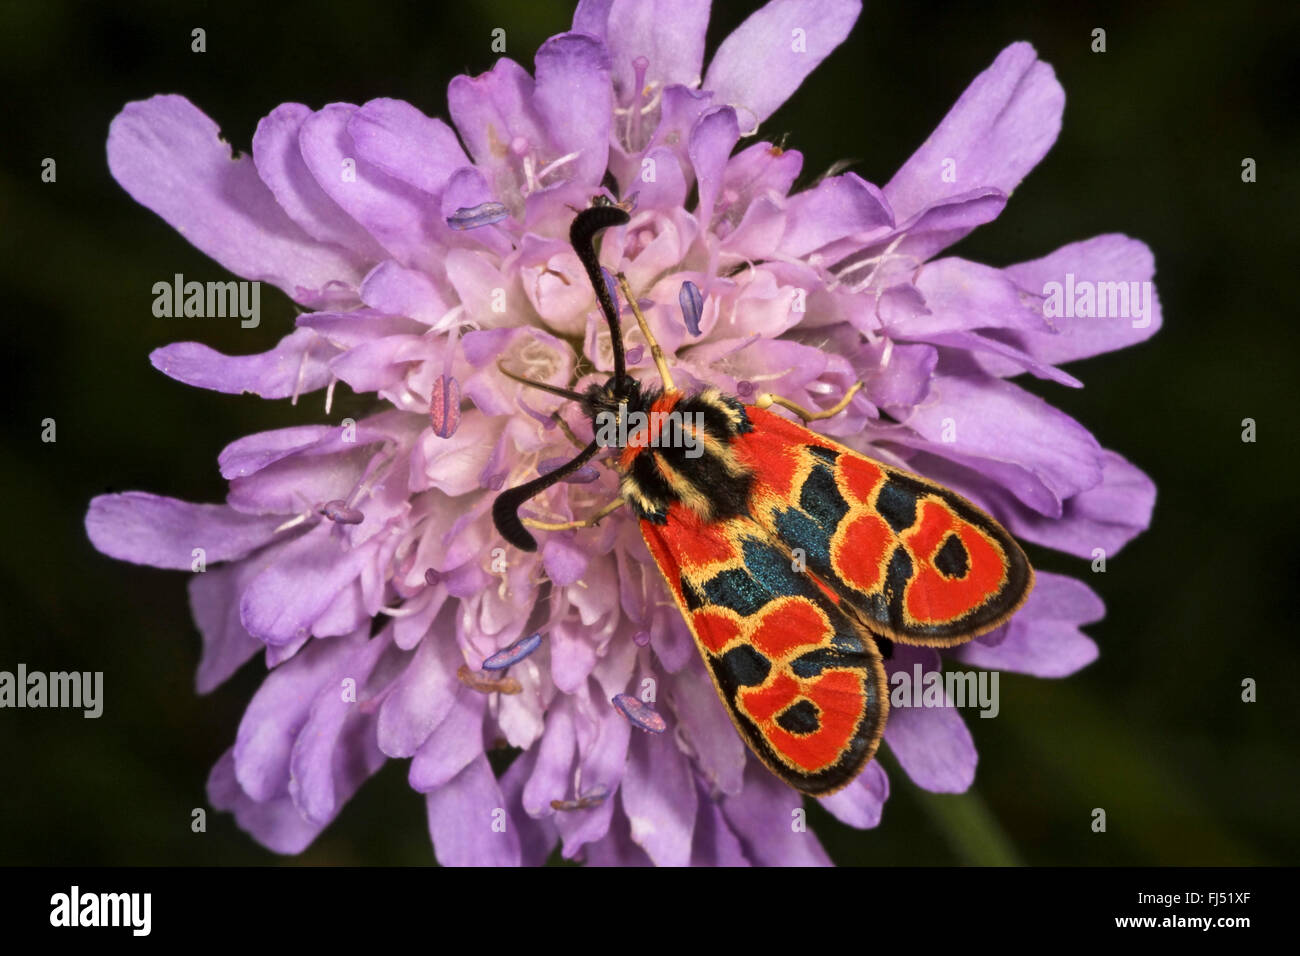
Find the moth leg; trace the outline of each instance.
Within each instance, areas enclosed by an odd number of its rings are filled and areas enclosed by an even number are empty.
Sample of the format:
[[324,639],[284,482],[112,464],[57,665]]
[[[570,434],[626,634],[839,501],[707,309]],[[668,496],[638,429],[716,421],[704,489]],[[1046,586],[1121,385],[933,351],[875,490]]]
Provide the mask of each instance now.
[[768,393],[763,393],[756,397],[755,406],[761,409],[766,409],[775,403],[791,411],[801,418],[804,422],[808,422],[830,418],[844,410],[857,392],[862,388],[863,383],[859,381],[848,389],[839,402],[829,409],[815,412],[808,410],[788,399]]
[[607,504],[593,514],[584,519],[560,523],[541,522],[530,518],[521,519],[526,526],[536,529],[550,531],[560,531],[580,529],[595,526],[604,518],[611,514],[625,503],[624,499],[620,497]]
[[651,331],[647,321],[640,309],[638,302],[624,274],[620,272],[616,277],[623,295],[626,299],[650,348],[653,359],[666,391],[673,391],[675,387],[664,353]]

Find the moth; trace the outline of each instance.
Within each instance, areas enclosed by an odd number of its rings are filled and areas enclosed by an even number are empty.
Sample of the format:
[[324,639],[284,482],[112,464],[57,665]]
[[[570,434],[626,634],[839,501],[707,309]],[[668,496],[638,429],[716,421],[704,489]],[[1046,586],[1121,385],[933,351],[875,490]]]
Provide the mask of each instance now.
[[[688,393],[675,388],[669,367],[623,274],[617,280],[652,354],[661,382],[649,387],[628,374],[615,298],[601,270],[594,242],[599,231],[631,221],[625,208],[600,198],[573,220],[569,238],[587,273],[610,330],[614,370],[608,380],[581,393],[506,375],[580,403],[598,436],[566,465],[498,495],[493,507],[494,526],[507,542],[525,551],[537,550],[530,527],[552,531],[587,527],[625,504],[637,516],[644,541],[697,644],[722,703],[748,746],[773,773],[802,792],[824,797],[850,783],[876,753],[888,716],[888,691],[882,655],[892,653],[892,642],[939,647],[959,645],[1006,622],[1033,588],[1034,573],[1021,547],[993,517],[945,487],[852,450],[770,410],[777,404],[809,423],[842,412],[862,384],[857,382],[833,408],[813,413],[778,395],[759,394],[750,405],[711,386]],[[584,466],[608,445],[620,479],[620,497],[587,519],[552,524],[518,517],[520,505]],[[601,444],[601,432],[618,440]]]

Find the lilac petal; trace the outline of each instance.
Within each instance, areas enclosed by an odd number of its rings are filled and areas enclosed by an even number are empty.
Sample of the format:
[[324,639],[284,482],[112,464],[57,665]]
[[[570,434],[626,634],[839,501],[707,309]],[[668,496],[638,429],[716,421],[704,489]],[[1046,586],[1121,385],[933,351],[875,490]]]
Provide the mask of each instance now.
[[691,866],[738,867],[750,865],[740,841],[729,825],[718,802],[712,798],[703,785],[697,779],[696,784],[699,810],[695,822]]
[[[579,699],[584,701],[583,710],[576,714],[575,721],[579,770],[583,791],[602,786],[610,793],[618,788],[627,763],[627,752],[631,731],[630,725],[612,708],[600,707],[600,700],[590,700],[584,693]],[[605,836],[617,801],[607,800],[601,805],[579,814],[567,813],[558,814],[555,821],[562,840],[564,856],[572,858],[584,844]],[[585,708],[590,706],[600,708],[593,716]]]
[[250,476],[231,479],[227,503],[237,510],[246,513],[280,517],[302,511],[305,505],[345,498],[362,476],[372,452],[363,446],[350,451],[328,456],[310,454],[305,451],[288,456],[263,468]]
[[414,753],[408,776],[409,786],[420,792],[429,793],[445,785],[474,760],[484,754],[483,723],[488,701],[488,695],[464,687],[450,693],[455,698],[451,708]]
[[531,775],[536,761],[537,749],[528,749],[511,763],[499,781],[511,819],[517,829],[521,846],[521,865],[532,867],[542,866],[550,856],[558,840],[558,835],[549,819],[545,818],[538,820],[529,816],[522,806],[522,789]]
[[583,858],[588,866],[605,867],[646,867],[654,865],[642,848],[632,840],[629,822],[621,807],[616,801],[606,834],[598,840],[588,843],[584,849]]
[[568,696],[550,705],[546,712],[544,733],[536,747],[536,763],[521,793],[521,803],[527,815],[534,818],[552,814],[551,800],[565,798],[572,784],[572,775],[576,744],[576,735]]
[[322,688],[330,686],[340,690],[344,671],[355,650],[365,644],[365,634],[358,633],[350,636],[311,640],[294,657],[270,671],[250,702],[240,723],[233,752],[237,777],[242,788],[254,800],[262,801],[288,794],[291,752],[295,739],[308,717],[313,701]]
[[389,175],[429,194],[442,192],[454,171],[470,163],[452,129],[441,120],[429,117],[406,101],[384,98],[367,101],[351,116],[346,129],[356,148],[357,156]]
[[[1043,297],[1048,282],[1065,283],[1067,274],[1073,274],[1076,288],[1080,282],[1105,283],[1149,283],[1154,274],[1154,257],[1145,243],[1122,235],[1108,234],[1065,246],[1040,259],[1008,267],[1003,273],[1030,297]],[[1046,319],[1058,334],[1024,335],[1020,339],[1026,349],[1038,359],[1056,364],[1126,347],[1149,338],[1162,326],[1162,311],[1153,286],[1149,285],[1151,313],[1138,319],[1137,315],[1079,318],[1056,316]],[[1145,288],[1138,285],[1145,298]]]
[[702,779],[712,788],[727,794],[736,794],[741,789],[746,761],[746,748],[725,710],[711,681],[705,673],[701,663],[684,668],[673,676],[670,687],[670,698],[679,731],[693,753]]
[[675,673],[692,661],[698,660],[698,650],[687,626],[676,608],[661,607],[655,613],[650,628],[652,649],[665,670],[669,673]]
[[1018,347],[981,333],[960,331],[928,336],[929,342],[965,353],[967,359],[977,367],[995,375],[1014,375],[1026,370],[1037,378],[1074,388],[1081,388],[1084,384],[1073,376],[1050,365],[1040,362]]
[[252,434],[236,440],[228,445],[219,453],[218,462],[222,477],[229,479],[249,476],[278,461],[293,455],[301,450],[310,448],[336,431],[329,426],[307,425],[279,429]]
[[924,298],[927,311],[896,323],[887,322],[889,334],[908,339],[925,338],[937,334],[981,328],[994,328],[1053,334],[1053,329],[1043,317],[1041,296],[1029,293],[1012,279],[1006,271],[954,257],[950,257],[926,263],[915,274],[916,287]]
[[[973,781],[978,757],[969,730],[953,705],[938,707],[894,706],[890,711],[884,738],[894,755],[913,782],[931,792],[960,793],[968,789]],[[894,657],[886,664],[890,675],[901,671],[911,678],[914,664],[921,664],[923,673],[940,670],[938,653],[930,649],[895,644]]]
[[1119,552],[1126,543],[1150,525],[1156,494],[1154,482],[1143,472],[1113,451],[1101,450],[1102,482],[1065,500],[1060,519],[1051,520],[1024,509],[1015,509],[1008,517],[1008,526],[1015,536],[1091,560],[1099,547],[1109,557]]
[[[908,219],[937,200],[982,187],[994,187],[1009,195],[1029,171],[1041,160],[1058,136],[1065,95],[1050,66],[1038,60],[1032,45],[1021,42],[1005,48],[993,63],[971,83],[933,133],[883,189],[900,220]],[[953,160],[954,182],[944,182],[945,160]]]
[[363,280],[360,291],[362,301],[379,312],[409,317],[430,325],[438,323],[449,310],[450,306],[430,277],[422,272],[405,268],[391,260],[385,260],[375,267]]
[[268,542],[274,530],[283,520],[282,516],[250,516],[241,514],[227,506],[195,504],[142,492],[100,495],[92,500],[85,518],[85,528],[92,544],[101,552],[116,559],[165,569],[192,570],[195,559],[193,549],[202,548],[208,564],[240,559]]
[[[1101,482],[1100,449],[1092,435],[1075,420],[1009,382],[995,379],[975,380],[938,373],[933,379],[931,396],[906,419],[906,424],[928,439],[927,450],[966,463],[1008,487],[1022,502],[1042,514],[1059,518],[1064,500]],[[955,441],[943,442],[947,428]]]
[[787,196],[802,168],[803,156],[798,150],[782,149],[769,142],[757,142],[729,158],[724,179],[724,190],[737,196],[735,203],[742,209],[748,209],[752,202],[761,197]]
[[735,110],[725,106],[711,108],[703,114],[690,131],[688,154],[698,181],[698,198],[697,219],[705,228],[712,222],[714,206],[723,182],[727,160],[739,137],[739,129]]
[[214,568],[193,576],[188,583],[189,600],[193,617],[203,639],[202,652],[196,678],[197,693],[207,694],[231,676],[250,658],[266,646],[248,634],[239,619],[238,610],[239,595],[245,580],[251,576],[252,561]]
[[[751,114],[746,131],[751,132],[781,106],[815,68],[847,37],[861,10],[861,3],[856,0],[772,0],[747,19],[723,41],[713,57],[702,84],[703,89],[713,91],[716,102],[736,105]],[[796,49],[796,30],[802,31],[803,49]]]
[[645,182],[641,177],[640,166],[635,174],[639,192],[639,205],[646,210],[669,212],[684,205],[689,191],[686,177],[674,151],[666,146],[655,146],[644,155],[642,163],[650,162],[655,171],[654,182]]
[[343,679],[353,680],[357,699],[345,699],[340,682],[326,682],[313,699],[307,719],[294,740],[289,760],[289,793],[295,804],[308,820],[324,824],[331,821],[346,801],[387,759],[374,742],[373,719],[360,711],[361,689],[367,682],[384,652],[392,647],[390,636],[385,632],[357,648],[342,666]]
[[557,689],[571,695],[584,686],[596,661],[596,649],[586,628],[567,620],[558,623],[550,632],[551,659],[550,676]]
[[798,257],[805,256],[830,243],[847,237],[879,235],[894,225],[893,214],[886,199],[878,188],[855,174],[847,173],[823,181],[813,188],[796,194],[788,203],[786,229],[781,244],[782,253]]
[[214,809],[233,813],[240,827],[273,852],[289,855],[299,854],[310,845],[324,828],[323,824],[313,823],[304,818],[287,794],[261,801],[251,798],[241,787],[236,777],[233,748],[225,752],[211,771],[207,783],[208,801]]
[[659,735],[666,731],[667,725],[662,715],[657,712],[654,707],[629,694],[621,693],[614,696],[611,701],[614,706],[632,725],[649,734]]
[[429,412],[433,431],[439,438],[448,439],[452,437],[459,426],[461,414],[461,397],[459,384],[455,378],[444,375],[439,376],[434,382]]
[[888,360],[873,374],[866,376],[866,396],[876,406],[894,410],[909,408],[922,402],[929,393],[931,380],[938,361],[938,351],[930,345],[918,344],[914,345],[882,342],[877,346],[867,346],[866,353],[876,352],[883,356],[888,348]]
[[832,795],[821,799],[821,805],[843,823],[861,829],[873,828],[879,824],[885,803],[889,796],[889,785],[887,776],[878,761],[872,760],[849,785]]
[[648,61],[644,85],[665,86],[672,83],[692,84],[701,76],[709,6],[696,0],[624,0],[614,3],[582,0],[575,11],[573,26],[574,32],[589,33],[604,40],[610,52],[614,85],[621,103],[637,95],[633,60],[640,55]]
[[457,208],[454,213],[446,217],[447,225],[454,230],[461,231],[474,229],[502,221],[509,216],[509,211],[501,202],[487,201],[474,206]]
[[303,122],[314,112],[304,104],[286,103],[277,107],[260,121],[252,141],[253,158],[259,175],[286,214],[314,239],[350,250],[362,261],[383,258],[383,251],[370,235],[323,191],[303,160],[299,144],[299,135]]
[[700,318],[703,307],[703,295],[694,283],[688,280],[682,283],[679,294],[679,305],[682,313],[683,321],[691,335],[698,337],[700,333]]
[[448,438],[441,438],[428,431],[418,440],[411,457],[411,492],[435,487],[449,496],[464,495],[479,488],[479,477],[496,441],[495,429],[501,426],[480,413],[465,416],[454,434]]
[[597,184],[604,175],[607,163],[610,124],[613,110],[609,56],[604,43],[580,32],[556,35],[546,41],[535,56],[536,85],[534,95],[534,105],[546,129],[557,156],[579,153],[566,170],[569,179],[581,183]]
[[372,559],[377,541],[344,551],[331,533],[332,527],[322,524],[292,542],[273,563],[260,572],[249,584],[242,596],[240,604],[241,621],[250,633],[269,644],[285,644],[310,631],[312,624],[327,609],[337,593],[358,577],[363,567]]
[[454,641],[431,629],[423,638],[402,675],[393,683],[379,709],[376,737],[382,750],[391,757],[408,757],[415,753],[455,707],[461,687],[456,675],[457,668],[463,661]]
[[1005,638],[994,647],[975,641],[958,649],[955,657],[973,666],[1028,674],[1039,677],[1064,677],[1076,672],[1096,659],[1098,651],[1094,642],[1079,630],[1081,626],[1100,620],[1106,611],[1099,597],[1084,583],[1075,579],[1046,572],[1037,572],[1035,588],[1024,606],[1009,622]]
[[260,178],[250,156],[233,157],[216,124],[182,96],[162,95],[127,104],[111,123],[108,141],[108,161],[112,174],[135,200],[158,214],[199,249],[238,276],[276,285],[297,301],[312,305],[321,304],[329,297],[325,291],[333,282],[355,287],[362,275],[355,259],[333,246],[315,241],[287,216]]
[[438,862],[444,866],[517,866],[520,861],[520,841],[513,822],[505,809],[505,799],[485,756],[480,756],[450,782],[426,797],[428,824]]
[[334,103],[316,112],[303,123],[300,135],[301,150],[308,167],[323,190],[342,208],[368,231],[390,256],[405,266],[435,271],[441,258],[433,222],[438,213],[438,204],[430,195],[391,176],[360,157],[348,132],[348,124],[359,109],[351,104]]
[[476,163],[495,177],[514,177],[509,168],[510,156],[500,148],[517,137],[535,146],[544,142],[541,119],[533,105],[534,81],[524,68],[512,60],[503,57],[498,59],[490,71],[476,77],[456,76],[448,86],[448,109],[455,125]]
[[311,329],[304,328],[293,331],[268,352],[241,356],[226,356],[200,343],[192,342],[175,343],[155,350],[150,354],[150,361],[157,369],[172,378],[187,384],[228,394],[253,393],[267,399],[279,399],[312,392],[326,385],[330,376],[328,363],[337,353],[337,349]]
[[540,647],[542,642],[542,634],[538,632],[522,638],[485,659],[482,665],[482,670],[493,671],[504,670],[528,657]]
[[684,866],[690,864],[697,799],[695,781],[685,757],[671,739],[657,739],[644,735],[634,735],[629,745],[628,763],[619,792],[623,808],[629,819],[632,839],[643,848],[657,866]]
[[739,794],[722,798],[721,807],[728,823],[741,842],[746,856],[752,863],[762,866],[830,866],[831,862],[812,830],[807,828],[795,829],[795,810],[802,810],[802,795],[782,782],[756,760],[751,760],[747,766],[743,790]]
[[[834,248],[835,255],[845,257],[835,259],[832,269],[842,283],[854,289],[872,286],[879,288],[904,279],[908,281],[916,267],[979,226],[996,218],[1005,206],[1008,196],[993,186],[958,194],[930,205],[866,248],[844,255],[847,249]],[[889,255],[884,261],[872,262],[889,250]]]

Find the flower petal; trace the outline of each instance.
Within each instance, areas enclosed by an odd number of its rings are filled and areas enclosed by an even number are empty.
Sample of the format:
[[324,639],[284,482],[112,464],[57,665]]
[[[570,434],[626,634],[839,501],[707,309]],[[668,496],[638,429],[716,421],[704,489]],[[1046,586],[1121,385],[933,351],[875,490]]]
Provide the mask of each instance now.
[[821,805],[843,823],[861,829],[873,828],[879,824],[885,802],[889,796],[889,785],[887,776],[878,761],[873,760],[850,784],[831,796],[820,799]]
[[[1029,296],[1046,296],[1048,283],[1066,284],[1068,274],[1075,289],[1085,282],[1093,283],[1098,295],[1096,315],[1085,317],[1054,315],[1047,320],[1054,328],[1054,334],[1024,334],[1017,339],[1036,358],[1055,364],[1126,347],[1149,338],[1162,326],[1162,310],[1151,280],[1154,274],[1154,257],[1146,244],[1123,235],[1107,234],[1065,246],[1040,259],[1008,267],[1003,272]],[[1125,290],[1120,284],[1127,286],[1129,295],[1118,298]],[[1117,307],[1111,306],[1111,296],[1117,297]]]
[[[959,793],[968,789],[973,781],[978,757],[969,731],[954,705],[906,707],[891,707],[884,739],[908,776],[919,786],[932,792]],[[940,672],[939,655],[931,649],[895,644],[894,657],[886,664],[890,675],[901,672],[911,677],[914,664],[920,663],[923,673]]]
[[701,77],[709,5],[695,0],[607,0],[582,0],[575,11],[573,26],[574,32],[589,33],[604,40],[610,52],[614,85],[620,102],[627,102],[636,95],[633,59],[644,56],[648,62],[645,74],[645,86],[663,86],[673,83],[692,85]]
[[214,809],[233,813],[240,827],[273,852],[289,855],[300,853],[310,845],[324,828],[323,824],[314,823],[304,818],[287,794],[263,801],[254,800],[241,787],[236,777],[233,748],[227,750],[212,769],[207,782],[208,801]]
[[275,284],[295,300],[310,305],[323,304],[329,297],[327,289],[333,282],[355,287],[362,275],[357,259],[335,246],[316,241],[285,213],[261,179],[250,156],[232,157],[229,145],[222,140],[217,125],[181,95],[161,95],[128,104],[110,124],[107,150],[109,166],[114,177],[133,198],[162,217],[203,252],[240,277]]
[[195,504],[142,492],[100,495],[92,500],[85,519],[85,527],[92,544],[101,552],[116,559],[165,569],[191,570],[196,560],[195,549],[202,548],[205,563],[238,560],[268,542],[283,517],[242,515],[225,505]]
[[241,356],[226,356],[198,342],[179,342],[154,350],[149,357],[155,368],[172,378],[190,385],[227,394],[253,393],[267,399],[278,399],[309,393],[326,385],[330,376],[328,363],[337,353],[337,349],[312,329],[302,328],[290,333],[268,352]]
[[426,797],[427,819],[437,858],[442,866],[519,866],[521,851],[518,833],[509,823],[505,798],[485,756],[480,756],[450,782]]
[[744,789],[738,794],[721,798],[721,807],[726,819],[741,842],[748,860],[760,866],[830,866],[831,862],[812,830],[792,826],[795,811],[802,812],[802,795],[782,782],[756,760],[750,760],[746,771]]
[[715,102],[734,105],[748,113],[744,126],[747,135],[781,106],[815,68],[847,37],[861,10],[861,3],[856,0],[772,0],[748,18],[722,42],[711,62],[701,88],[715,93]]
[[1042,159],[1059,134],[1065,95],[1050,66],[1038,60],[1034,47],[1021,41],[1004,49],[992,64],[971,83],[936,129],[883,189],[900,221],[906,220],[941,198],[984,187],[994,187],[1009,195],[1029,171]]
[[558,156],[579,153],[569,166],[569,179],[590,184],[600,183],[606,169],[610,126],[613,108],[611,87],[609,54],[601,42],[586,34],[570,33],[552,37],[542,45],[535,57],[536,82],[534,104]]
[[286,103],[277,107],[259,122],[252,143],[253,159],[259,176],[269,189],[284,212],[309,235],[323,244],[333,244],[349,251],[361,262],[384,258],[383,250],[359,223],[341,209],[320,186],[303,159],[298,139],[302,125],[314,111],[300,103]]
[[693,832],[697,808],[697,792],[694,777],[684,756],[670,737],[634,734],[629,745],[627,766],[619,792],[623,808],[629,818],[632,839],[645,850],[655,864],[661,866],[686,866],[691,861]]
[[1036,586],[1025,605],[1006,626],[1006,636],[994,646],[977,641],[962,646],[956,653],[957,658],[973,666],[1029,674],[1039,677],[1064,677],[1076,672],[1096,659],[1098,652],[1096,644],[1079,630],[1080,626],[1100,620],[1105,614],[1104,604],[1087,585],[1075,579],[1040,571],[1036,577]]
[[431,195],[439,194],[446,186],[453,172],[470,163],[452,129],[441,120],[429,117],[407,102],[386,98],[369,100],[353,114],[347,123],[347,131],[356,147],[357,156],[390,176]]

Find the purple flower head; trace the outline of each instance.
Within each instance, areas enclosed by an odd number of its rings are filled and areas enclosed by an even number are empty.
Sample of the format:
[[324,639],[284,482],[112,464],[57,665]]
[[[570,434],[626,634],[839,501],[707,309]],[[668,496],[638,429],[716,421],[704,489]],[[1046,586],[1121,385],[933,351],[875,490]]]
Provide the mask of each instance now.
[[[540,864],[554,850],[595,864],[826,864],[816,837],[789,827],[802,796],[765,770],[737,735],[629,514],[618,512],[583,531],[541,532],[536,555],[505,548],[490,519],[494,496],[566,461],[591,428],[574,403],[521,386],[512,375],[575,390],[611,374],[610,339],[567,233],[575,212],[598,195],[638,193],[629,224],[603,233],[601,264],[626,276],[682,387],[709,384],[743,397],[770,390],[811,408],[829,408],[858,380],[867,383],[842,414],[817,426],[846,444],[944,483],[992,512],[1020,539],[1090,559],[1112,554],[1148,525],[1155,491],[1145,475],[1076,422],[1012,381],[1021,373],[1078,387],[1058,365],[1145,340],[1161,325],[1150,250],[1124,235],[1102,235],[1005,269],[942,255],[945,248],[1000,213],[1013,189],[1050,148],[1059,130],[1064,92],[1028,44],[1010,45],[970,86],[924,145],[882,189],[848,172],[792,194],[802,155],[761,140],[742,145],[848,34],[860,11],[852,0],[773,0],[745,21],[704,65],[707,4],[666,0],[579,3],[572,29],[543,43],[530,71],[509,59],[449,84],[450,125],[400,101],[279,106],[258,124],[251,156],[232,157],[214,122],[179,95],[128,104],[110,126],[107,158],[118,183],[232,273],[277,286],[302,307],[295,329],[264,355],[226,356],[191,341],[156,350],[153,365],[178,381],[223,392],[298,399],[338,383],[374,399],[367,416],[246,436],[217,456],[230,490],[223,504],[193,504],[140,492],[96,497],[85,521],[94,546],[114,558],[190,572],[190,604],[204,643],[196,684],[207,693],[261,651],[269,671],[208,783],[210,800],[272,851],[301,852],[387,758],[409,759],[409,784],[425,797],[434,851],[443,864]],[[965,665],[1057,677],[1087,665],[1098,651],[1079,628],[1104,614],[1088,585],[1040,571],[1036,591],[1010,623],[946,655]],[[884,740],[910,778],[934,792],[964,791],[973,779],[977,751],[955,705],[893,708]],[[613,470],[595,466],[528,503],[533,518],[558,524],[590,514],[618,494]],[[876,826],[890,785],[877,762],[822,805],[852,827]],[[938,650],[895,646],[890,677],[938,671]],[[650,376],[644,339],[628,323],[631,371]],[[520,752],[498,779],[486,756],[499,740]]]

